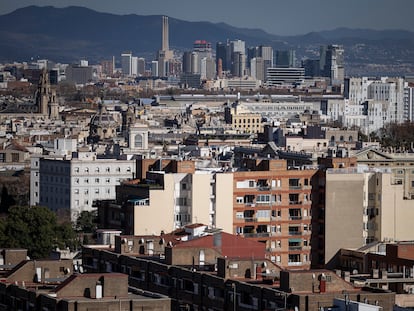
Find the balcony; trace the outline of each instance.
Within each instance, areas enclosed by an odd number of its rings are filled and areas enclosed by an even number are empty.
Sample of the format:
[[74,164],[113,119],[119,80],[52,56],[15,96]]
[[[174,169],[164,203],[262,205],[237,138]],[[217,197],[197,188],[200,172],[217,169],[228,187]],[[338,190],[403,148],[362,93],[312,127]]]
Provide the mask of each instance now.
[[301,220],[304,218],[301,216],[289,216],[289,220]]
[[259,186],[258,185],[257,190],[262,191],[268,191],[272,188],[269,186]]
[[301,205],[302,203],[302,201],[289,201],[289,205]]
[[288,262],[288,266],[301,266],[302,264],[302,262]]
[[293,236],[297,236],[302,235],[302,232],[300,231],[289,231],[288,234]]
[[300,185],[289,185],[289,189],[292,190],[301,190],[302,188],[303,187],[299,184]]
[[301,251],[302,250],[302,246],[289,246],[289,251]]
[[252,217],[245,217],[240,219],[243,220],[243,218],[245,222],[255,222],[258,220],[256,218]]
[[265,237],[269,237],[272,235],[268,232],[263,232],[261,233],[243,233],[243,237],[248,238],[258,238]]

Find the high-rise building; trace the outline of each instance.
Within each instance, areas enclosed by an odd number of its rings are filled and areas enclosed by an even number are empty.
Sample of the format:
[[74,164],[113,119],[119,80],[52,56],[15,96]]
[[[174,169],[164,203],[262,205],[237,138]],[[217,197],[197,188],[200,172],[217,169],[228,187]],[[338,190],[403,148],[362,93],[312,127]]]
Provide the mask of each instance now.
[[267,69],[273,67],[274,65],[273,48],[269,46],[259,46],[258,49],[258,56],[262,58],[263,60],[263,65],[264,79],[262,80],[263,82],[266,78],[267,80]]
[[121,54],[121,67],[123,75],[128,76],[130,76],[132,73],[132,52],[125,52]]
[[144,76],[145,74],[146,67],[145,64],[145,59],[140,57],[139,59],[138,57],[137,64],[137,74],[140,76]]
[[[216,65],[217,69],[221,68],[222,72],[225,71],[229,71],[231,68],[230,62],[231,62],[229,55],[230,48],[228,42],[218,42],[216,45]],[[219,66],[219,61],[221,61],[221,66]]]
[[322,76],[330,78],[331,82],[331,85],[340,85],[344,83],[344,51],[343,46],[339,45],[329,45],[327,46],[321,46],[320,51],[320,67]]
[[192,73],[191,60],[192,56],[192,52],[190,51],[186,51],[183,53],[182,62],[182,72],[185,73]]
[[232,68],[231,72],[233,76],[240,77],[241,77],[245,74],[246,64],[246,57],[244,53],[240,52],[234,52],[232,55]]
[[157,77],[159,76],[159,72],[158,68],[159,66],[159,62],[157,61],[152,61],[151,64],[151,74],[153,77]]
[[245,74],[246,64],[246,55],[245,42],[241,40],[232,40],[234,41],[230,41],[230,49],[231,69],[230,67],[232,76],[240,77],[244,75]]
[[414,122],[414,87],[408,86],[406,86],[404,90],[404,119],[410,121],[410,122]]
[[295,67],[296,63],[296,57],[295,50],[279,50],[277,51],[276,52],[276,67]]
[[265,76],[265,68],[263,59],[260,57],[256,57],[250,60],[250,68],[251,76],[257,80],[264,82]]

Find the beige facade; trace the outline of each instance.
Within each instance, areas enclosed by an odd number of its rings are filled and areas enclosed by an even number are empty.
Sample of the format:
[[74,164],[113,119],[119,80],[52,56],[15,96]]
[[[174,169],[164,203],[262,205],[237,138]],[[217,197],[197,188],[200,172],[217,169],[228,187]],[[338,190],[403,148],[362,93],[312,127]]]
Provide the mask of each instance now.
[[326,178],[325,218],[325,257],[324,262],[328,263],[334,256],[341,247],[346,248],[358,248],[365,244],[363,233],[364,192],[364,174],[345,169],[327,171]]
[[[134,210],[131,221],[133,224],[133,229],[132,233],[136,235],[159,234],[161,231],[170,232],[185,225],[193,223],[202,223],[214,228],[219,228],[228,233],[232,233],[232,193],[233,177],[232,173],[210,172],[203,172],[197,171],[193,173],[159,173],[152,172],[147,176],[163,187],[149,187],[147,194],[139,194],[141,200],[130,200]],[[148,200],[144,197],[148,195]]]
[[396,183],[393,174],[389,173],[379,173],[377,176],[379,188],[377,190],[375,194],[376,204],[379,210],[379,216],[377,220],[377,226],[378,228],[376,238],[379,241],[401,241],[414,240],[414,233],[412,229],[412,221],[414,218],[414,201],[411,199],[404,199],[404,193],[405,193],[403,184]]
[[216,182],[215,185],[215,196],[216,200],[215,205],[215,214],[214,216],[216,228],[221,228],[225,232],[229,233],[233,233],[233,173],[225,173],[221,174],[216,174],[215,177]]
[[164,174],[164,189],[156,189],[149,191],[149,205],[134,205],[133,219],[134,229],[133,228],[134,235],[143,235],[155,233],[158,234],[163,230],[167,232],[174,230],[174,176],[171,174]]
[[372,169],[359,167],[361,168],[332,169],[327,170],[326,177],[325,218],[325,262],[328,263],[335,255],[340,248],[356,249],[374,241],[401,241],[414,239],[414,234],[411,228],[414,215],[413,201],[405,197],[404,184],[396,182],[394,173],[389,169]]

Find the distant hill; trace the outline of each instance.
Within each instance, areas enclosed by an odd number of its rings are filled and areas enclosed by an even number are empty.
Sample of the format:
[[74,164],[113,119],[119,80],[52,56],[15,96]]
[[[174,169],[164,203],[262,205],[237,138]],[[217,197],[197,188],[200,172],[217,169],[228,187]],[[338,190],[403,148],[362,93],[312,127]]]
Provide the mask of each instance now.
[[[85,57],[93,62],[120,56],[123,51],[131,51],[136,55],[152,59],[161,44],[161,16],[123,15],[118,15],[98,12],[82,7],[73,7],[62,8],[30,6],[0,16],[0,62],[11,61],[26,61],[32,58],[45,58],[62,62],[73,62]],[[340,28],[328,31],[314,32],[298,36],[277,36],[258,29],[237,28],[223,23],[197,22],[189,22],[169,17],[170,47],[179,50],[190,50],[195,40],[203,39],[211,42],[214,48],[216,42],[237,39],[246,40],[246,46],[271,45],[275,49],[295,49],[298,58],[317,58],[320,44],[344,44],[348,70],[369,66],[378,64],[380,68],[391,66],[413,73],[414,63],[414,32],[395,30],[373,31],[375,30]]]

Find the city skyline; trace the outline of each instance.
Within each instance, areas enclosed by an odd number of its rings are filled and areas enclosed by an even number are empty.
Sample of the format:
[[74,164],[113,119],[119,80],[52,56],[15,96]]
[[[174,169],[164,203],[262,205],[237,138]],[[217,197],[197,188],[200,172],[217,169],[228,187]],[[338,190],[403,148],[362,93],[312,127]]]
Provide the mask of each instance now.
[[18,1],[4,0],[0,9],[0,15],[9,13],[17,9],[31,5],[44,6],[54,6],[60,8],[71,6],[83,6],[97,11],[121,15],[133,14],[140,15],[165,15],[175,18],[188,21],[207,21],[215,23],[223,22],[235,27],[254,28],[261,29],[269,33],[279,35],[297,35],[316,31],[331,30],[339,27],[372,29],[376,30],[391,29],[398,29],[414,31],[414,24],[411,20],[411,13],[414,8],[414,2],[409,0],[398,0],[394,1],[382,0],[373,1],[369,0],[360,1],[354,0],[347,1],[331,0],[295,0],[287,2],[278,0],[271,1],[267,0],[259,0],[254,2],[245,0],[233,1],[235,0],[225,1],[212,0],[202,7],[196,1],[184,0],[176,2],[161,0],[156,0],[149,2],[124,0],[120,3],[107,0],[89,0],[85,1],[79,0],[24,0]]

